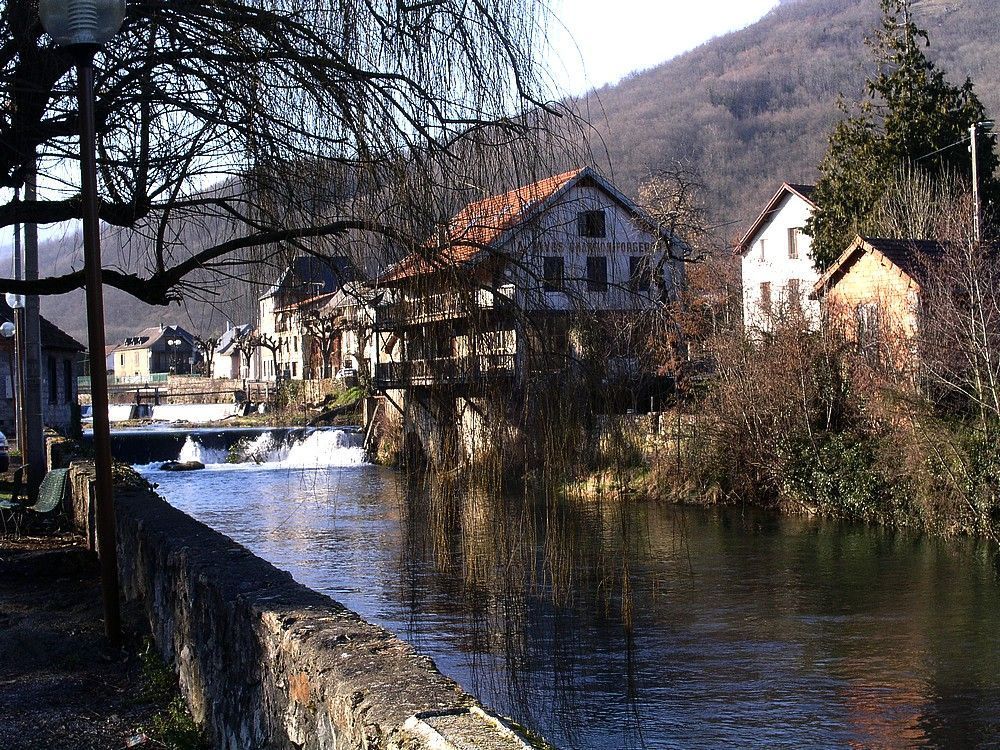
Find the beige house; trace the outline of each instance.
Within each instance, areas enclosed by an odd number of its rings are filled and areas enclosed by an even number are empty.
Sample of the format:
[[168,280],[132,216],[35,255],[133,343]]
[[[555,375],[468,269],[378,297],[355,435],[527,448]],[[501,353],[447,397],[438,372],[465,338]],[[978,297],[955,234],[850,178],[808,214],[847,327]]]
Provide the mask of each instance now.
[[821,301],[826,319],[830,325],[839,325],[849,339],[855,341],[863,352],[876,354],[899,365],[911,355],[913,338],[919,333],[922,284],[928,277],[929,270],[942,256],[944,248],[937,242],[921,240],[874,238],[858,236],[842,255],[831,265],[813,287],[812,298]]
[[127,337],[122,344],[116,347],[112,353],[115,379],[121,381],[141,381],[156,373],[166,373],[189,374],[195,359],[195,345],[193,336],[179,325],[166,326],[162,325],[146,329],[133,336]]
[[293,261],[270,288],[258,300],[258,339],[266,343],[257,352],[259,377],[266,380],[289,379],[308,379],[322,376],[312,366],[313,337],[304,324],[304,316],[313,305],[329,299],[347,282],[357,277],[355,270],[349,259],[342,257],[324,258],[301,256]]

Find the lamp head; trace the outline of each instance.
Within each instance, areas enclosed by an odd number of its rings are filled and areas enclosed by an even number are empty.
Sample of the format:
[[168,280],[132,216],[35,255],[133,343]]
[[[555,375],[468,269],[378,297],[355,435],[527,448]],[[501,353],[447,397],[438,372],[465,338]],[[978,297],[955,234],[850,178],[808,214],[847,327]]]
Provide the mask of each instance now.
[[44,28],[59,47],[96,47],[105,44],[118,32],[125,17],[126,4],[124,0],[39,0],[39,16]]
[[0,325],[0,336],[6,338],[10,338],[14,336],[15,331],[15,327],[14,323],[8,321]]
[[25,307],[25,296],[20,294],[16,294],[9,292],[5,294],[5,300],[7,305],[13,309],[21,309]]

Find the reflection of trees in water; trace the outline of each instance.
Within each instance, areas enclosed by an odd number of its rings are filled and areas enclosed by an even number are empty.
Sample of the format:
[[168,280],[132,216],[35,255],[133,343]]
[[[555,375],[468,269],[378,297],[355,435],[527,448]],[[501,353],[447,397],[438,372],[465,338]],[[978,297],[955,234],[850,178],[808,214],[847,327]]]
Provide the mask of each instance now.
[[471,675],[470,689],[529,725],[557,725],[572,746],[588,722],[580,699],[592,677],[584,665],[595,658],[595,647],[619,657],[622,671],[615,686],[622,700],[623,746],[641,746],[640,686],[635,665],[634,614],[652,592],[652,587],[632,583],[634,561],[649,551],[644,512],[620,497],[586,497],[549,485],[490,492],[461,481],[437,478],[424,484],[411,483],[402,501],[403,569],[415,618],[421,592],[432,590],[465,619],[465,642],[458,645]]

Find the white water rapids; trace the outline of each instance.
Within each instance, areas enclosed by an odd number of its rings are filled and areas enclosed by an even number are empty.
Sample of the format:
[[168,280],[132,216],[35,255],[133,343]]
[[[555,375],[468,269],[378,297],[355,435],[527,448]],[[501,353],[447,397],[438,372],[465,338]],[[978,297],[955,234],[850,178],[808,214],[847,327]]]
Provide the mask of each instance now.
[[[195,435],[188,435],[176,460],[182,462],[197,461],[211,468],[236,468],[250,464],[265,468],[322,468],[352,466],[365,463],[364,449],[358,444],[362,436],[355,432],[342,430],[317,430],[304,435],[291,436],[281,439],[269,432],[236,444],[228,450],[206,448]],[[148,468],[157,468],[161,462],[157,462]]]

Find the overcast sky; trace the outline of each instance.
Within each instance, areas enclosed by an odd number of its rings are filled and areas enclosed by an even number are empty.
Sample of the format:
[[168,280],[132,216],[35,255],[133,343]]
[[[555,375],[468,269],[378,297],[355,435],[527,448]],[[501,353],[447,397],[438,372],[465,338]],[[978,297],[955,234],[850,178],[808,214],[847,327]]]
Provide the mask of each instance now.
[[556,60],[552,62],[553,75],[564,90],[571,94],[580,94],[591,88],[618,81],[630,72],[654,66],[717,36],[753,23],[778,4],[777,0],[549,0],[557,18],[550,32]]

